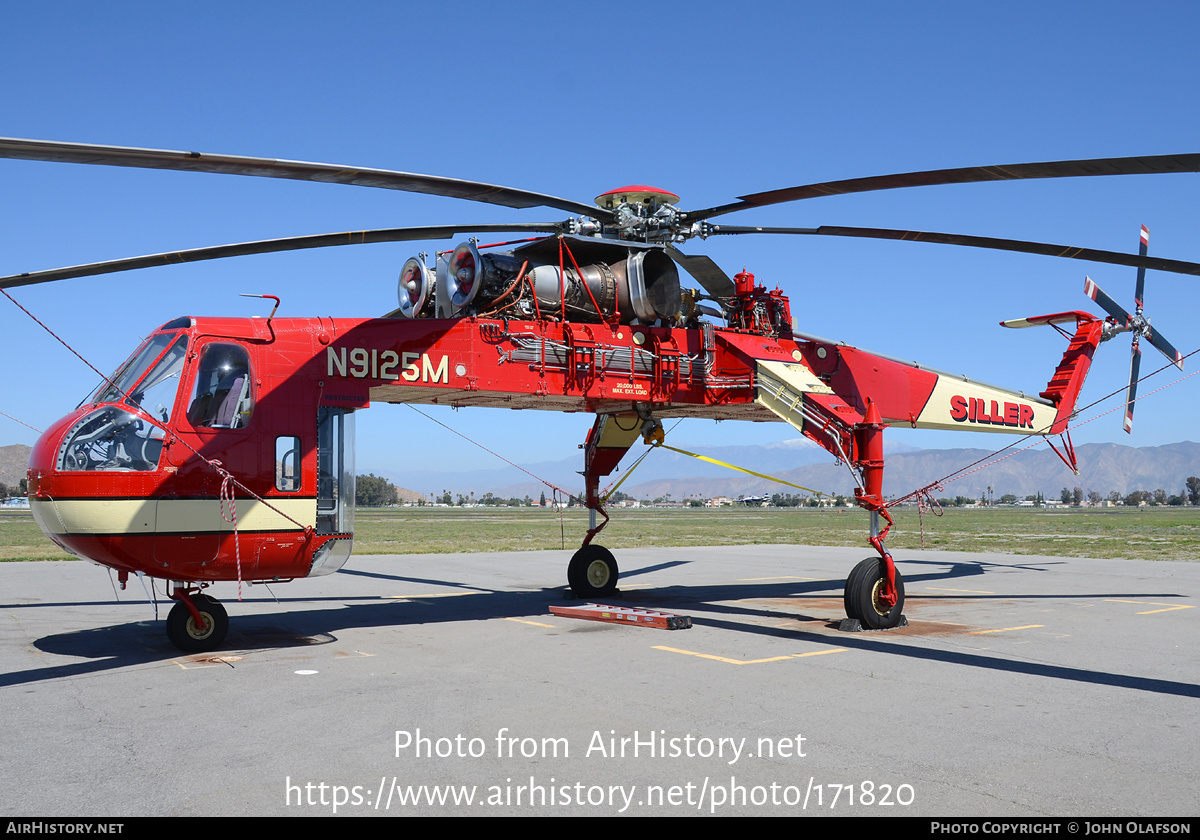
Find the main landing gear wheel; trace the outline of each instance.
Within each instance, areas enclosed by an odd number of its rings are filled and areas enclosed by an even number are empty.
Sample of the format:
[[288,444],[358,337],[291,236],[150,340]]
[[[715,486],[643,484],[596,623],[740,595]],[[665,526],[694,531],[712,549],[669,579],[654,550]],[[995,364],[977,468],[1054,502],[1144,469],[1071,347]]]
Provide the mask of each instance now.
[[898,626],[902,618],[905,594],[902,576],[899,570],[895,569],[896,603],[890,606],[879,598],[885,584],[885,563],[879,556],[865,558],[851,572],[846,581],[844,593],[844,604],[848,618],[858,619],[865,629],[888,629]]
[[201,593],[192,596],[192,600],[204,621],[204,628],[200,629],[191,613],[182,601],[177,602],[170,611],[167,618],[167,634],[171,642],[179,649],[191,653],[209,651],[219,646],[225,637],[228,630],[229,623],[226,610],[217,600]]
[[614,556],[604,547],[592,544],[582,548],[574,554],[569,564],[567,575],[570,587],[576,596],[582,598],[592,598],[611,594],[616,591],[616,586],[619,576],[619,570]]

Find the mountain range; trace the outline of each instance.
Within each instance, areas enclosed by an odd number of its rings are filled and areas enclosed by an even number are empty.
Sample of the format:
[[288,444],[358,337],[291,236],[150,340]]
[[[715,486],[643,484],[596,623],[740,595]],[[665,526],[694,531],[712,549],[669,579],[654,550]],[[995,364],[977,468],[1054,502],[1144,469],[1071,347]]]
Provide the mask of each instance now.
[[[1115,444],[1087,444],[1076,447],[1079,475],[1074,475],[1056,453],[1040,443],[1026,450],[988,458],[994,449],[915,449],[899,444],[888,446],[884,482],[884,495],[900,496],[969,466],[972,470],[934,491],[936,497],[979,497],[991,488],[994,499],[1009,493],[1022,497],[1038,493],[1056,500],[1064,487],[1125,495],[1135,490],[1165,489],[1169,495],[1182,493],[1187,477],[1200,475],[1200,443],[1184,442],[1160,446],[1138,448]],[[619,489],[638,499],[731,496],[800,492],[796,489],[665,450],[654,451]],[[801,439],[759,446],[693,447],[693,452],[831,494],[851,494],[855,483],[850,472],[822,449]],[[530,496],[536,499],[547,487],[511,466],[460,472],[414,472],[387,476],[392,482],[429,494],[445,491],[480,496],[489,492],[501,498]],[[525,466],[532,474],[578,494],[582,490],[580,455],[567,459]],[[629,469],[640,453],[640,445],[626,457],[621,469]],[[601,484],[605,487],[623,476],[616,472]],[[981,469],[970,467],[983,458],[991,464]]]
[[[1188,476],[1200,476],[1200,444],[1187,441],[1155,447],[1134,447],[1108,443],[1080,445],[1076,451],[1080,474],[1076,477],[1053,451],[1039,443],[1032,448],[999,456],[985,468],[970,471],[933,492],[936,497],[967,496],[977,498],[991,488],[994,499],[1009,493],[1022,497],[1038,493],[1056,499],[1063,488],[1078,487],[1107,496],[1112,490],[1124,495],[1135,490],[1165,489],[1168,494],[1181,494]],[[662,448],[651,453],[620,489],[634,498],[649,499],[670,495],[671,499],[702,498],[800,492],[791,487],[720,467]],[[850,472],[823,450],[801,438],[767,445],[691,447],[696,453],[830,494],[851,494],[854,485]],[[481,496],[489,492],[501,498],[529,496],[536,500],[547,487],[520,469],[502,466],[461,472],[410,472],[374,471],[415,496],[443,493]],[[991,449],[914,449],[901,444],[888,444],[884,482],[885,495],[902,495],[989,457]],[[527,465],[529,472],[575,494],[582,493],[581,453],[570,458]],[[0,446],[0,481],[12,487],[25,475],[29,446]],[[644,450],[638,445],[625,459],[621,470],[628,470]],[[623,471],[611,475],[601,486],[606,486],[626,475]]]

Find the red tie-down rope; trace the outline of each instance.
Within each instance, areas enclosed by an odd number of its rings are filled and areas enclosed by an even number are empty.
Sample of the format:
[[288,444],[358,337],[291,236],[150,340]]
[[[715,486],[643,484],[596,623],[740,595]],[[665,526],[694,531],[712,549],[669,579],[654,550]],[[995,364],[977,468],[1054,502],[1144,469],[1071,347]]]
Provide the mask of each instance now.
[[19,419],[0,410],[0,415],[1,415],[30,429],[36,432],[40,435],[42,431]]
[[238,601],[242,600],[242,577],[240,559],[240,543],[237,520],[235,489],[236,480],[223,466],[220,461],[215,459],[209,462],[222,478],[219,493],[222,517],[226,521],[232,523],[235,542],[235,554],[238,588]]

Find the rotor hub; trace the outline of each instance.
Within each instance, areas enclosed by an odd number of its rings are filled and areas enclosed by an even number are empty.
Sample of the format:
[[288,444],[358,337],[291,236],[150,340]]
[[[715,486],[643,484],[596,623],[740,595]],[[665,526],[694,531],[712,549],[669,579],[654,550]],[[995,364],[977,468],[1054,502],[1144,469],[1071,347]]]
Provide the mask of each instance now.
[[611,190],[596,197],[595,204],[602,209],[615,210],[622,205],[635,205],[643,207],[651,214],[662,205],[676,205],[680,199],[678,195],[662,189],[644,185],[632,185]]
[[651,241],[671,241],[677,238],[681,213],[674,205],[678,203],[680,196],[665,190],[643,185],[637,185],[615,189],[598,196],[595,201],[598,206],[612,213],[615,228],[623,238]]

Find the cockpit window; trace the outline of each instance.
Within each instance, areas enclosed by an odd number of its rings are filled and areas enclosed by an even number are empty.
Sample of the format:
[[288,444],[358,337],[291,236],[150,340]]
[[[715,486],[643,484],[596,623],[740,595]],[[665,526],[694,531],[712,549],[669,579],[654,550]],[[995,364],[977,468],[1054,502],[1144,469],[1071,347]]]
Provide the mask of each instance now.
[[149,471],[157,468],[163,447],[163,431],[127,410],[116,406],[108,406],[92,411],[76,422],[64,437],[57,454],[56,469],[60,471]]
[[107,382],[103,383],[91,399],[91,403],[122,402],[121,406],[107,406],[91,412],[78,421],[64,437],[57,456],[57,469],[65,471],[149,471],[157,468],[166,434],[163,427],[169,423],[176,403],[179,383],[187,352],[187,335],[167,334],[154,336],[145,342]]
[[[95,404],[107,402],[119,402],[142,377],[153,363],[157,361],[169,345],[178,337],[178,333],[155,334],[148,339],[106,380],[93,393],[89,399],[85,400],[85,404]],[[186,335],[182,343],[186,347]]]
[[210,343],[203,349],[187,411],[188,422],[194,427],[223,428],[243,428],[248,424],[253,410],[253,393],[248,355],[241,345],[222,343]]
[[179,383],[187,351],[187,337],[183,336],[163,354],[157,360],[146,375],[133,386],[125,403],[132,406],[139,407],[164,424],[169,422],[176,402]]

